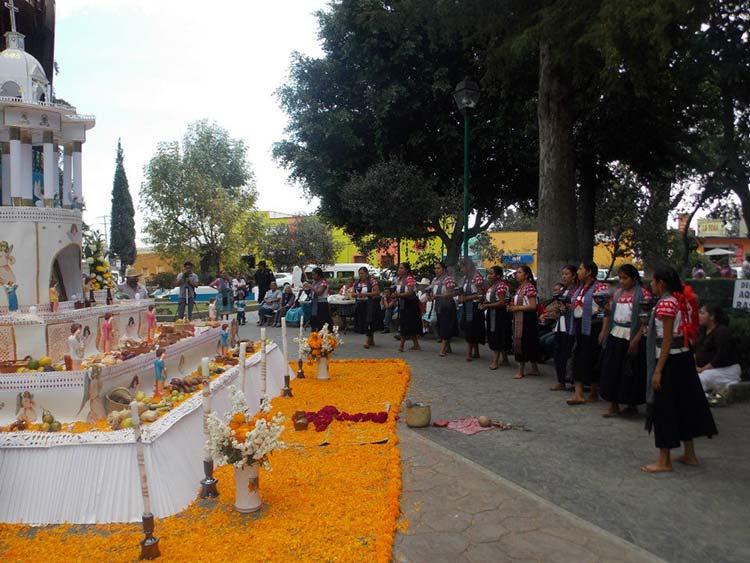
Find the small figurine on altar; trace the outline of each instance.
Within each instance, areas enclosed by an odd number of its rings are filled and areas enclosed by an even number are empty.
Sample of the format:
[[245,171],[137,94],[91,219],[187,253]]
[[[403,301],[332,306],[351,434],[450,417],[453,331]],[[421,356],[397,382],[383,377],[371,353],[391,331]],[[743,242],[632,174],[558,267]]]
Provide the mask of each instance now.
[[165,362],[166,350],[165,348],[158,348],[156,351],[156,358],[153,363],[155,380],[155,390],[154,397],[160,397],[163,393],[163,387],[166,380],[167,371]]
[[216,303],[216,299],[212,297],[209,301],[208,310],[208,320],[214,323],[217,319]]
[[155,338],[155,334],[157,326],[157,322],[154,303],[148,306],[148,310],[146,314],[147,324],[147,342],[153,342]]
[[113,321],[112,323],[113,314],[111,312],[107,312],[104,317],[102,324],[101,330],[102,346],[102,351],[105,353],[110,353],[112,344]]
[[59,303],[59,295],[56,283],[52,282],[49,289],[49,296],[50,308],[53,313],[57,312]]
[[36,421],[37,417],[35,409],[36,405],[33,394],[28,391],[24,391],[17,396],[17,407],[18,409],[16,417],[17,421],[22,421],[28,423]]
[[87,401],[89,406],[89,412],[86,418],[87,422],[93,423],[106,418],[107,414],[101,397],[102,385],[100,379],[102,366],[98,364],[93,364],[86,372],[84,378],[84,389],[81,406],[76,414],[77,416],[85,408]]
[[134,316],[129,317],[125,333],[125,337],[127,340],[136,341],[140,340]]
[[8,280],[3,287],[6,293],[8,306],[8,310],[11,312],[18,310],[18,304],[17,291],[18,285]]
[[228,328],[228,324],[222,324],[222,329],[220,335],[220,339],[221,355],[226,357],[229,346],[229,340],[230,334]]
[[81,366],[81,363],[84,358],[85,345],[81,330],[82,328],[79,323],[72,323],[70,330],[71,334],[68,338],[68,344],[69,356],[71,360],[71,370],[79,370]]

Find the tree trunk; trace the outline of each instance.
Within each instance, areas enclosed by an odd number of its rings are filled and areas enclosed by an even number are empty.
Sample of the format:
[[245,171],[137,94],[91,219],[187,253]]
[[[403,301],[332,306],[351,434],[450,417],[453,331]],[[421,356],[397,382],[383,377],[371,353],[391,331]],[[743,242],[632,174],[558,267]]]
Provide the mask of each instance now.
[[640,231],[645,237],[641,245],[644,270],[647,278],[650,278],[656,266],[667,261],[667,239],[668,235],[667,226],[670,209],[670,201],[671,179],[665,179],[661,181],[655,181],[649,186],[650,194],[649,203],[646,209]]
[[596,177],[593,171],[587,166],[580,167],[580,177],[578,199],[577,229],[578,247],[578,258],[582,261],[593,261],[594,253],[595,221]]
[[539,292],[543,295],[548,295],[559,276],[559,272],[564,265],[574,260],[577,253],[575,174],[575,163],[572,92],[570,80],[563,69],[552,59],[552,46],[543,39],[540,44],[540,59],[538,103],[539,141],[539,164],[538,265]]

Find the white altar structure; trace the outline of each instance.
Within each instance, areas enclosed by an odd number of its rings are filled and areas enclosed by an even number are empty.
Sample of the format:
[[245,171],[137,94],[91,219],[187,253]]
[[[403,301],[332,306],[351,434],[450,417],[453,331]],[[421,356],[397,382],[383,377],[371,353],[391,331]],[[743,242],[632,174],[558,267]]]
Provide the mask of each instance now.
[[[94,116],[78,114],[73,106],[55,103],[51,86],[40,63],[24,50],[24,36],[16,30],[14,0],[6,0],[11,16],[11,31],[5,34],[6,47],[0,54],[0,382],[0,482],[0,522],[38,524],[128,522],[140,520],[143,511],[133,429],[72,431],[75,421],[102,421],[101,413],[109,409],[104,400],[112,389],[133,386],[144,392],[154,387],[153,348],[134,356],[108,357],[99,342],[105,317],[111,317],[105,330],[116,343],[121,335],[143,340],[147,337],[147,310],[153,300],[137,299],[104,304],[106,291],[96,295],[95,304],[84,304],[82,272],[82,146],[95,122]],[[200,392],[195,394],[143,429],[146,469],[150,479],[154,513],[159,518],[184,510],[194,499],[203,468],[204,442]],[[242,385],[250,404],[258,404],[263,390],[271,397],[279,395],[287,372],[294,377],[277,346],[270,344],[263,378],[260,374],[260,353],[247,360],[248,374],[241,382],[239,366],[229,369],[210,382],[217,412],[229,409],[228,385]],[[188,376],[204,358],[218,355],[221,328],[196,325],[188,337],[165,341],[167,371],[170,377]],[[95,358],[96,368],[41,371],[26,371],[27,357],[58,364],[70,350],[71,328],[79,330],[87,358]],[[43,431],[39,420],[46,409],[65,425],[62,431]],[[23,406],[24,427],[14,426]]]

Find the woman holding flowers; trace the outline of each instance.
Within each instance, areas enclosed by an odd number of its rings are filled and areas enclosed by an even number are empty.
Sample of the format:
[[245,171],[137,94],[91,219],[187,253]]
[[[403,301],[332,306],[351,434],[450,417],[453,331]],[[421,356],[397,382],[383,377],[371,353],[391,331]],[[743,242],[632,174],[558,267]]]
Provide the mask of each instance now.
[[485,344],[485,319],[479,308],[480,301],[483,299],[485,291],[484,280],[477,270],[473,260],[465,257],[462,262],[461,267],[464,277],[459,303],[463,304],[462,311],[462,326],[467,344],[467,354],[466,361],[470,362],[474,359],[479,358],[479,344]]

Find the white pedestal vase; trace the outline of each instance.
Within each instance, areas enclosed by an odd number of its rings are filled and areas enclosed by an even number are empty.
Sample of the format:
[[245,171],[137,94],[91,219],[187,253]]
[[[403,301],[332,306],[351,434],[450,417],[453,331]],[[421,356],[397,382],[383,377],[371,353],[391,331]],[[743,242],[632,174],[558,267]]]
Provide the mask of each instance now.
[[329,367],[328,360],[327,356],[321,356],[317,362],[317,380],[326,380],[330,379],[329,374]]
[[258,464],[255,463],[250,465],[246,465],[241,468],[234,467],[235,477],[235,510],[241,513],[251,513],[260,510],[262,503],[259,492],[259,479]]

